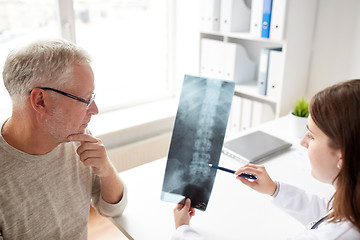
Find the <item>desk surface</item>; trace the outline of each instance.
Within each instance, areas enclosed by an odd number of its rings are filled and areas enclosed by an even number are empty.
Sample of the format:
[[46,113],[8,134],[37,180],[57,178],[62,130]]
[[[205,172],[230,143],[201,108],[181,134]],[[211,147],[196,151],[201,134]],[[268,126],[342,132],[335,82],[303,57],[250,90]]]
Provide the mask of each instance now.
[[[293,236],[300,232],[306,230],[304,226],[271,204],[271,197],[258,193],[244,185],[232,175],[218,170],[207,209],[204,213],[198,210],[191,221],[191,225],[208,240],[215,239],[262,239],[282,239]],[[166,165],[166,157],[121,173],[121,178],[127,183],[129,203],[121,217],[114,219],[119,228],[134,239],[138,240],[147,239],[170,239],[174,231],[173,210],[176,204],[160,201],[162,184]],[[262,130],[293,143],[291,149],[279,155],[262,162],[271,177],[275,180],[286,182],[305,189],[321,196],[330,197],[334,191],[331,186],[319,182],[311,177],[306,150],[299,145],[300,140],[289,135],[288,127],[288,118],[284,117],[265,124],[257,128],[247,131]],[[236,169],[244,164],[222,154],[219,165],[226,167]]]

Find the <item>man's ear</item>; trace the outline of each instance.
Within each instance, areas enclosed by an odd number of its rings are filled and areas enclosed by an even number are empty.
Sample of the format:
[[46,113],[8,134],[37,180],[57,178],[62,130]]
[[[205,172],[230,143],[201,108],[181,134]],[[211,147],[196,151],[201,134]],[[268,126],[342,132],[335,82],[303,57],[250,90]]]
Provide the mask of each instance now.
[[31,91],[30,96],[30,102],[33,109],[39,113],[42,114],[46,113],[46,95],[45,91],[39,88],[35,88]]

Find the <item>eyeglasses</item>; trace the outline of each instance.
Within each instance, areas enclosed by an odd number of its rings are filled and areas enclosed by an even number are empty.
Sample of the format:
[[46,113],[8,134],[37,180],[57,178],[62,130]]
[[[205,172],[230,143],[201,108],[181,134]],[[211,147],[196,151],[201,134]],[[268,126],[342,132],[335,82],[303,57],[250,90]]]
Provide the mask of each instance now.
[[[87,108],[85,109],[88,109],[94,100],[96,95],[95,93],[92,93],[92,95],[90,99],[88,100],[84,99],[68,93],[55,89],[47,87],[38,87],[43,90],[48,90],[53,91],[65,96],[73,99],[84,103],[87,104]],[[31,91],[28,93],[31,93],[32,89]]]

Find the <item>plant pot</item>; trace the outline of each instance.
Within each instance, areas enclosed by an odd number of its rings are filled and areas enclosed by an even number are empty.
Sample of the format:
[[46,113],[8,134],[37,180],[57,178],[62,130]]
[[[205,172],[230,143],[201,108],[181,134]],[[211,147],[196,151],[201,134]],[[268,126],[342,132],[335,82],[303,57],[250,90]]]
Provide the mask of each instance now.
[[302,138],[305,134],[307,131],[307,117],[302,117],[296,116],[291,113],[290,114],[290,131],[292,134],[294,136],[298,138]]

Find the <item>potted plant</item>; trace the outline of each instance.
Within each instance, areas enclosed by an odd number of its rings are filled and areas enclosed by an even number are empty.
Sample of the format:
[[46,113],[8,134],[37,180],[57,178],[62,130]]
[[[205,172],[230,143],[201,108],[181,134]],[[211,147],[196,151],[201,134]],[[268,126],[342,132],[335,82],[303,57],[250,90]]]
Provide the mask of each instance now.
[[307,122],[307,118],[309,114],[308,108],[309,104],[308,100],[302,97],[300,98],[299,98],[294,106],[294,108],[290,115],[290,127],[293,134],[295,136],[299,138],[302,138],[304,134],[305,134],[307,130],[306,126]]

